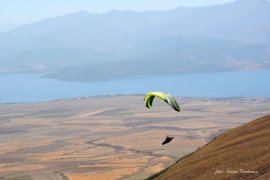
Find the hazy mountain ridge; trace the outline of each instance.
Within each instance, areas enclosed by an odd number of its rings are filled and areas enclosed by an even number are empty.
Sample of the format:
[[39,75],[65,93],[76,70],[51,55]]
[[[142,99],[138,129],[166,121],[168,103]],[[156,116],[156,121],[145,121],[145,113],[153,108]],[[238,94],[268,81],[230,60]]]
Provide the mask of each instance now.
[[[57,70],[68,65],[70,70],[75,66],[84,65],[83,69],[90,74],[93,68],[98,68],[93,63],[103,63],[98,67],[111,66],[105,73],[110,74],[119,74],[119,64],[129,60],[131,64],[136,61],[147,64],[157,61],[153,64],[165,63],[165,59],[168,64],[182,64],[183,67],[173,72],[202,71],[206,68],[211,71],[224,70],[244,69],[255,64],[255,69],[269,66],[269,49],[267,44],[270,44],[270,4],[268,0],[238,0],[231,3],[206,7],[187,8],[183,7],[166,11],[139,12],[127,11],[113,11],[102,14],[94,14],[82,11],[77,13],[46,19],[35,23],[24,25],[11,31],[0,33],[0,72],[35,70],[36,64],[46,72],[56,69],[53,74],[59,74],[65,70]],[[218,42],[224,41],[225,47],[212,44],[216,38]],[[241,47],[234,48],[234,40],[242,43]],[[165,70],[157,71],[158,74],[173,70],[169,67]],[[205,41],[194,40],[194,37],[202,37]],[[173,52],[173,47],[163,47],[166,46],[178,46]],[[75,74],[71,76],[82,77],[82,74]],[[120,60],[112,65],[111,60]],[[183,44],[179,43],[179,39],[183,39]],[[193,46],[183,47],[191,43]],[[105,60],[111,61],[106,65]],[[141,70],[133,74],[140,74]],[[121,67],[126,67],[124,63]],[[70,79],[64,77],[60,79]],[[217,60],[214,64],[213,59]],[[159,63],[157,59],[161,59]]]
[[[266,0],[238,0],[228,4],[205,7],[189,8],[179,8],[167,11],[140,12],[124,11],[113,11],[102,14],[94,14],[82,11],[82,12],[46,19],[35,23],[22,26],[16,29],[2,34],[0,38],[0,47],[15,46],[22,46],[25,48],[30,45],[31,49],[39,47],[43,48],[52,47],[61,47],[69,46],[93,48],[97,50],[103,51],[109,48],[109,44],[115,46],[122,43],[123,47],[132,45],[137,38],[142,39],[147,42],[153,38],[160,38],[170,36],[198,36],[225,39],[230,39],[248,42],[270,42],[270,24],[267,22],[270,17],[270,3]],[[46,40],[52,44],[46,44]],[[38,46],[32,47],[33,43]],[[36,42],[37,39],[42,41]],[[101,42],[102,46],[98,46]]]
[[19,25],[14,23],[0,22],[0,35],[1,33],[1,32],[8,31],[9,31],[18,27]]
[[[2,71],[32,71],[37,71],[46,72],[53,69],[61,67],[70,66],[74,66],[78,64],[85,65],[91,65],[97,63],[101,63],[105,61],[109,61],[113,60],[119,57],[113,53],[108,52],[104,53],[98,52],[88,48],[67,47],[67,48],[42,49],[33,50],[17,51],[12,51],[12,53],[7,55],[4,53],[2,53],[2,58],[0,55],[1,61],[1,65],[5,67],[5,70],[3,67]],[[10,62],[18,61],[15,67]],[[1,68],[0,71],[1,73]]]
[[270,63],[268,58],[270,55],[270,44],[260,45],[250,45],[233,41],[229,41],[197,37],[189,38],[182,38],[172,37],[154,41],[135,48],[128,52],[133,56],[121,60],[101,63],[83,66],[76,66],[66,67],[48,74],[44,77],[56,78],[60,80],[74,80],[89,81],[106,80],[136,76],[170,74],[184,72],[203,72],[237,70],[245,69],[246,70],[254,70],[267,67],[270,68]]

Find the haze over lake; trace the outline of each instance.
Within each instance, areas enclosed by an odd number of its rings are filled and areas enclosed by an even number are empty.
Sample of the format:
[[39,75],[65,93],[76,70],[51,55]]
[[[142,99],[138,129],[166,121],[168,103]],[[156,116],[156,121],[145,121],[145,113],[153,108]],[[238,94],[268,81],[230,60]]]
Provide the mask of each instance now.
[[61,81],[52,79],[40,78],[40,74],[4,74],[0,75],[0,94],[0,103],[21,102],[29,102],[44,101],[65,98],[73,98],[87,96],[96,96],[120,94],[126,95],[129,94],[142,94],[151,91],[161,91],[168,92],[176,96],[203,97],[219,98],[230,97],[270,97],[270,70],[262,70],[258,71],[236,71],[207,73],[187,73],[149,77],[144,77],[105,81],[87,82]]

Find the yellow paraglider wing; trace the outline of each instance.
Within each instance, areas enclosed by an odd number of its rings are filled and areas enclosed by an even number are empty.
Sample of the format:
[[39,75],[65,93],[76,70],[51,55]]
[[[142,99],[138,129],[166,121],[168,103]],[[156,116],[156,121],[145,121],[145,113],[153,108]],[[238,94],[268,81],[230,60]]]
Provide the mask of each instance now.
[[179,106],[175,99],[171,95],[161,92],[152,92],[145,94],[144,99],[147,108],[151,108],[153,103],[154,98],[157,97],[163,100],[167,103],[175,110],[179,112],[180,111],[180,107]]

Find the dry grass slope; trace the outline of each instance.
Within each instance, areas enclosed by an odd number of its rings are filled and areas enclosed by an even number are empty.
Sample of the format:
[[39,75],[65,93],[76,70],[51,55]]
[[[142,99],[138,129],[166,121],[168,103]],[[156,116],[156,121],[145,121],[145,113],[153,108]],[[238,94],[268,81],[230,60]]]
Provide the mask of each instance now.
[[206,145],[189,156],[179,161],[160,174],[156,179],[216,179],[241,179],[246,180],[251,179],[255,179],[259,180],[264,179],[270,179],[270,115],[268,115],[228,131],[222,134]]

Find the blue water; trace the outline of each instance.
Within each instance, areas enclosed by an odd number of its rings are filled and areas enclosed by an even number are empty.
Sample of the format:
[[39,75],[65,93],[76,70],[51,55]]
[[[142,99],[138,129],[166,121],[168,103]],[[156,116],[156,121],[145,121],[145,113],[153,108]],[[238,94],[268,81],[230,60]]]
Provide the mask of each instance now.
[[40,75],[36,74],[0,74],[0,103],[19,102],[29,102],[44,101],[65,98],[70,98],[86,96],[108,95],[119,94],[142,94],[151,91],[160,91],[167,92],[175,96],[208,97],[220,98],[229,97],[270,97],[270,70],[263,70],[259,71],[239,71],[207,73],[191,73],[160,76],[141,78],[137,78],[117,80],[96,82],[79,82],[61,81],[50,79],[40,78]]

